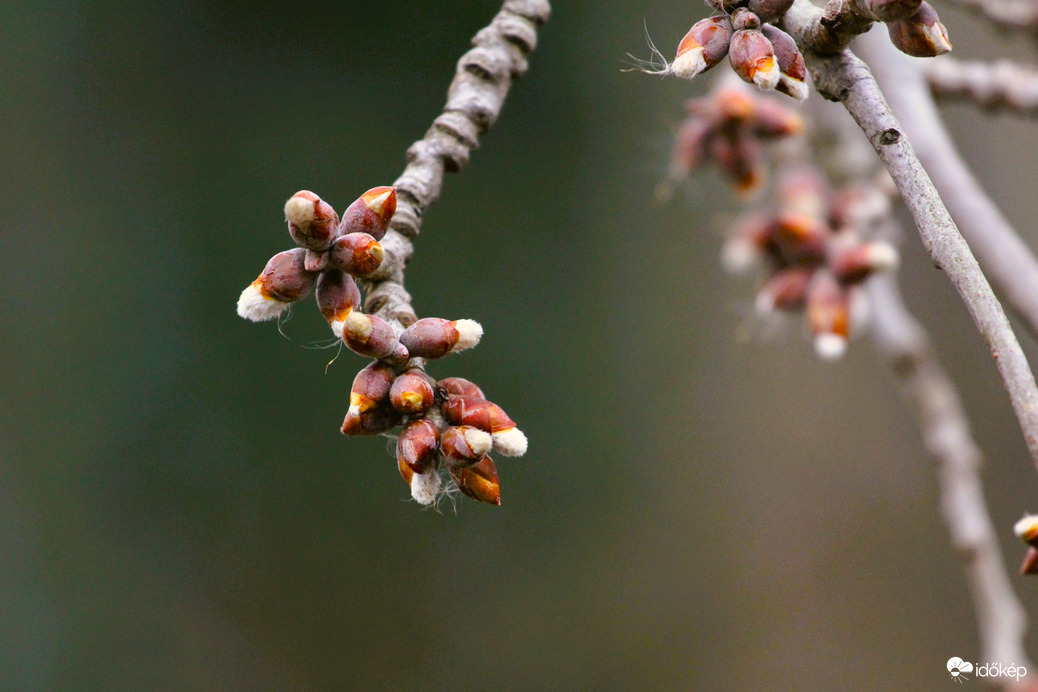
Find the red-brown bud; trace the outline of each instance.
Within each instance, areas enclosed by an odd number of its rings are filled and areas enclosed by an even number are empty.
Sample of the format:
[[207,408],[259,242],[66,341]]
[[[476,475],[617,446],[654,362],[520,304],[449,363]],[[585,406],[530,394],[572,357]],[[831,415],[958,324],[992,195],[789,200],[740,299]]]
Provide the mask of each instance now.
[[780,29],[771,25],[765,25],[762,29],[762,33],[772,44],[779,71],[779,81],[774,89],[799,101],[805,100],[808,95],[806,63],[794,40],[791,36]]
[[498,472],[494,463],[489,456],[484,456],[477,464],[467,467],[447,466],[456,485],[463,494],[478,501],[496,505],[501,504]]
[[813,266],[824,261],[831,232],[824,224],[813,217],[792,213],[784,213],[778,216],[774,239],[782,257],[788,264]]
[[858,0],[859,5],[870,19],[885,22],[889,22],[910,17],[918,11],[920,4],[920,0]]
[[1038,573],[1038,550],[1033,546],[1029,546],[1027,550],[1023,561],[1021,565],[1020,572],[1023,575],[1032,575]]
[[482,335],[482,327],[475,321],[466,319],[454,321],[450,321],[438,318],[424,318],[415,322],[404,330],[400,336],[400,341],[407,349],[411,357],[433,359],[441,357],[448,353],[461,351],[476,346]]
[[312,192],[304,190],[295,194],[286,202],[285,213],[290,235],[300,247],[321,251],[327,249],[335,235],[340,220],[333,208]]
[[484,393],[477,385],[466,379],[458,377],[449,377],[441,380],[436,384],[442,388],[449,394],[470,396],[485,399]]
[[779,82],[780,73],[771,42],[759,30],[744,30],[734,32],[731,38],[728,55],[730,63],[737,74],[745,81],[765,90],[775,89]]
[[759,289],[755,303],[755,308],[759,314],[766,314],[776,310],[790,310],[803,307],[813,270],[805,268],[790,268],[777,272],[767,279],[763,286]]
[[890,38],[895,47],[907,54],[916,57],[934,57],[948,52],[952,49],[945,26],[940,21],[937,13],[931,5],[925,1],[920,4],[918,11],[911,17],[890,22],[887,25]]
[[727,53],[732,31],[732,27],[728,18],[722,15],[701,20],[694,25],[679,43],[675,58],[670,67],[671,71],[675,76],[685,79],[691,79],[700,73],[708,70],[722,60]]
[[318,251],[307,249],[305,251],[304,266],[305,270],[311,272],[321,272],[328,268],[329,262],[329,255],[327,251]]
[[361,293],[352,277],[338,270],[333,269],[322,274],[317,283],[316,298],[320,311],[330,325],[334,334],[338,337],[342,338],[342,324],[351,311],[358,308],[361,302]]
[[[402,473],[404,467],[415,473],[425,473],[436,468],[438,460],[438,442],[439,436],[436,426],[426,419],[418,419],[405,426],[397,441],[396,454]],[[409,477],[405,475],[405,480],[411,482]]]
[[251,321],[264,321],[277,317],[293,303],[303,298],[311,291],[316,275],[305,270],[304,264],[305,250],[298,248],[279,253],[270,259],[259,277],[241,293],[237,306],[237,311],[240,316]]
[[740,195],[748,195],[757,190],[763,181],[763,169],[760,158],[760,148],[756,141],[750,138],[742,137],[733,142],[721,137],[715,137],[710,142],[709,152],[712,159],[719,167],[724,175],[731,180]]
[[527,450],[527,439],[515,424],[499,406],[483,399],[470,396],[451,396],[449,400],[443,404],[442,409],[444,416],[449,423],[458,426],[466,424],[492,434],[494,449],[508,456],[521,456]]
[[481,460],[491,449],[493,441],[490,433],[471,426],[451,426],[444,431],[440,439],[440,447],[448,463],[455,466],[470,466]]
[[387,231],[392,217],[395,212],[397,200],[395,187],[375,187],[366,192],[347,208],[338,229],[338,235],[343,235],[360,232],[369,234],[376,240],[381,240]]
[[760,18],[760,21],[765,23],[772,22],[782,17],[790,8],[795,0],[749,0],[748,4],[748,8]]
[[348,412],[341,427],[341,433],[348,435],[374,435],[384,433],[400,424],[402,418],[401,414],[387,405],[382,405],[360,413],[354,413],[352,409]]
[[329,252],[330,263],[342,271],[357,277],[366,277],[376,271],[382,264],[385,254],[382,245],[372,236],[367,233],[356,232],[343,235],[335,239]]
[[359,415],[375,408],[387,405],[389,401],[391,386],[396,375],[392,367],[384,363],[376,361],[363,369],[355,376],[351,389],[349,412]]
[[420,370],[410,370],[400,375],[394,380],[390,392],[390,400],[393,407],[399,412],[412,415],[425,413],[434,403],[435,395],[432,379]]
[[400,344],[391,325],[381,318],[363,313],[359,310],[353,310],[344,318],[342,337],[345,344],[352,350],[360,355],[378,359],[386,358],[394,362],[401,362],[408,357],[407,349]]
[[809,285],[806,299],[808,324],[814,337],[815,352],[821,357],[830,360],[841,357],[846,350],[849,335],[850,313],[850,295],[847,288],[840,285],[830,271],[820,270],[815,272]]
[[721,263],[726,272],[737,274],[745,272],[755,266],[767,257],[778,258],[778,249],[774,239],[777,224],[773,218],[760,213],[749,213],[736,220],[731,233],[722,246]]
[[829,251],[828,266],[837,278],[845,284],[859,283],[875,273],[895,269],[899,262],[899,253],[893,245],[881,240],[868,243],[832,243]]
[[741,7],[733,11],[730,16],[731,26],[736,31],[751,29],[760,29],[761,25],[761,19],[756,13],[745,7]]

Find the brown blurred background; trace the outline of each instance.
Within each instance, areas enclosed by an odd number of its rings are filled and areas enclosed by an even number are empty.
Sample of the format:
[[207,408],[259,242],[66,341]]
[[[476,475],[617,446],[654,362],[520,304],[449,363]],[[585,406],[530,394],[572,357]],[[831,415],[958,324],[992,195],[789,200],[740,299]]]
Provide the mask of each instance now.
[[[497,1],[358,3],[10,2],[0,4],[0,207],[3,211],[0,457],[0,688],[16,690],[353,689],[801,689],[946,689],[946,659],[980,657],[970,595],[938,513],[934,471],[889,375],[864,339],[839,364],[820,363],[797,331],[767,341],[739,342],[752,287],[721,274],[717,217],[739,206],[711,172],[666,206],[651,203],[685,99],[708,86],[622,73],[627,51],[646,58],[644,26],[667,54],[706,6],[682,1],[558,2],[530,66],[466,173],[448,179],[443,198],[428,213],[406,281],[420,315],[477,318],[487,330],[482,345],[431,370],[475,379],[518,421],[532,442],[526,458],[501,461],[503,507],[468,502],[424,512],[411,501],[383,439],[344,439],[338,431],[359,357],[314,348],[328,333],[316,310],[304,303],[284,327],[250,325],[234,315],[234,301],[270,255],[289,246],[281,205],[298,188],[314,189],[340,209],[366,188],[396,179],[407,147],[439,113],[456,59],[500,7]],[[953,291],[907,234],[903,275],[908,300],[932,330],[942,357],[956,376],[989,462],[984,481],[1012,571],[1022,554],[1009,529],[1024,509],[1038,510],[1037,479],[989,357]],[[1036,124],[950,105],[944,110],[963,150],[1009,216],[1034,243]],[[1006,40],[956,9],[939,6],[960,57],[1035,56],[1027,42]],[[1038,581],[1013,578],[1031,615],[1038,618]]]

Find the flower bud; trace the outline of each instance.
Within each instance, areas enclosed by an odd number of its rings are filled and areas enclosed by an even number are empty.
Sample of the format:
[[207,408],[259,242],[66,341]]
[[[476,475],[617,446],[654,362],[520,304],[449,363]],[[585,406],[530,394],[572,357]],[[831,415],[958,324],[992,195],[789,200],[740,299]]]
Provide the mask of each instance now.
[[426,506],[434,504],[439,494],[441,481],[439,474],[436,469],[430,469],[429,471],[421,473],[414,473],[409,481],[411,488],[411,496],[420,504]]
[[883,22],[889,22],[910,17],[918,11],[920,4],[920,0],[858,0],[859,6],[864,10],[870,19]]
[[759,189],[763,179],[763,169],[760,158],[760,148],[756,141],[750,138],[742,137],[733,142],[725,138],[717,137],[710,142],[710,157],[719,167],[724,175],[730,179],[740,195],[748,195]]
[[[402,431],[397,441],[396,454],[402,473],[404,467],[415,473],[424,473],[437,468],[439,432],[433,423],[425,419],[419,419],[408,424]],[[405,480],[411,481],[409,477],[405,475]]]
[[755,303],[755,308],[758,314],[768,314],[775,310],[791,310],[803,307],[813,272],[811,269],[794,267],[777,272],[767,279],[758,292]]
[[1033,546],[1038,547],[1038,515],[1033,515],[1025,514],[1014,526],[1014,532],[1016,536],[1026,543]]
[[346,435],[374,435],[384,433],[400,424],[402,415],[391,407],[383,404],[359,413],[354,412],[352,406],[348,412],[341,427],[341,432]]
[[446,458],[448,463],[455,466],[470,466],[478,462],[491,450],[493,441],[491,434],[472,426],[451,426],[444,431],[440,438],[440,448]]
[[741,7],[733,11],[730,16],[731,26],[736,31],[750,29],[760,29],[761,25],[761,19],[757,14],[745,7]]
[[736,221],[731,233],[722,246],[721,259],[722,268],[728,273],[737,274],[743,273],[758,265],[768,256],[777,257],[777,247],[774,242],[774,237],[776,225],[773,218],[758,213],[752,213],[743,216]]
[[477,385],[466,379],[458,377],[451,377],[440,380],[436,385],[445,390],[448,394],[472,396],[479,398],[485,399],[484,393]]
[[395,212],[397,200],[395,187],[376,187],[367,191],[348,207],[344,213],[338,229],[338,235],[343,235],[360,232],[369,234],[377,241],[382,239],[388,229],[390,220]]
[[290,304],[303,298],[308,294],[314,283],[314,274],[306,271],[304,267],[305,250],[297,248],[279,253],[270,259],[259,277],[242,292],[237,303],[237,313],[243,318],[258,322],[272,319],[278,316],[288,308]]
[[317,251],[306,248],[304,259],[304,267],[307,272],[321,272],[327,269],[329,264],[329,254],[324,251]]
[[899,252],[892,244],[882,241],[876,241],[868,243],[842,244],[832,243],[827,264],[839,281],[848,284],[860,283],[876,272],[887,271],[896,268],[899,262]]
[[743,30],[732,33],[728,54],[730,62],[735,71],[744,81],[754,84],[762,90],[773,90],[779,83],[780,73],[771,42],[759,30]]
[[808,287],[806,299],[808,324],[814,337],[815,352],[823,359],[830,360],[839,358],[846,352],[850,318],[850,297],[847,289],[839,284],[830,272],[822,270],[815,272]]
[[358,415],[378,407],[388,405],[391,386],[396,375],[392,367],[386,364],[376,361],[361,370],[355,377],[351,388],[349,413]]
[[467,496],[481,502],[496,505],[501,504],[498,472],[494,463],[489,456],[484,456],[479,462],[474,465],[467,467],[447,466],[455,483],[461,492]]
[[814,266],[824,261],[831,233],[823,223],[810,216],[788,212],[780,215],[777,219],[774,240],[783,259],[789,264]]
[[907,54],[916,57],[934,57],[948,52],[952,49],[945,26],[940,21],[936,11],[930,4],[924,1],[920,5],[918,11],[911,17],[890,22],[887,25],[890,38],[895,47]]
[[807,73],[805,62],[793,38],[785,32],[771,25],[765,25],[761,30],[765,37],[771,42],[774,52],[779,71],[779,80],[775,89],[799,101],[805,100],[809,93],[806,81]]
[[763,23],[773,22],[785,15],[792,5],[794,0],[749,0],[748,5],[748,9],[755,13]]
[[515,424],[499,406],[483,399],[467,396],[451,396],[449,400],[443,404],[442,411],[448,422],[453,425],[469,425],[492,434],[494,449],[507,456],[522,456],[527,450],[527,439]]
[[708,70],[722,60],[727,53],[732,31],[731,24],[727,17],[722,15],[701,20],[694,25],[679,43],[675,58],[670,67],[671,71],[675,76],[685,79],[691,79],[700,73]]
[[422,414],[434,404],[435,396],[432,379],[422,371],[415,369],[406,372],[398,376],[393,382],[390,392],[390,402],[397,411],[408,415]]
[[292,196],[285,204],[285,214],[291,236],[300,247],[321,251],[327,249],[335,235],[340,220],[333,208],[312,192],[303,190]]
[[433,359],[441,357],[449,353],[465,350],[478,344],[483,332],[480,324],[472,320],[465,319],[453,321],[437,318],[423,318],[410,325],[400,334],[400,341],[407,349],[411,357]]
[[1023,575],[1030,575],[1038,573],[1038,550],[1033,546],[1029,546],[1025,554],[1025,556],[1019,572]]
[[380,267],[384,259],[385,254],[382,245],[371,235],[361,232],[356,232],[343,235],[335,239],[329,252],[329,260],[332,265],[351,275],[362,278],[370,275]]
[[316,298],[320,311],[330,325],[333,332],[337,338],[342,338],[342,324],[351,311],[358,308],[361,302],[361,293],[353,278],[341,271],[333,269],[320,275],[317,283]]
[[361,355],[377,359],[386,358],[396,362],[401,362],[408,357],[407,349],[402,346],[398,340],[391,325],[384,320],[374,315],[367,315],[358,310],[353,310],[343,319],[342,332],[343,341],[350,349]]

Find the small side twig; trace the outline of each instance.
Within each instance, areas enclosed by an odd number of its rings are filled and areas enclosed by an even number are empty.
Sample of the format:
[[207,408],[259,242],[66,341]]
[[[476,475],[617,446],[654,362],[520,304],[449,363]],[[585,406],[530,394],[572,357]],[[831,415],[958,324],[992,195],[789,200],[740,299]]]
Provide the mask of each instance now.
[[440,197],[444,173],[458,171],[467,164],[472,150],[478,146],[480,137],[497,119],[513,81],[521,77],[528,68],[527,57],[536,47],[538,27],[548,20],[551,10],[548,0],[506,0],[491,24],[479,31],[472,40],[474,47],[460,58],[454,78],[449,88],[445,107],[423,138],[415,142],[408,150],[408,165],[394,184],[397,189],[397,208],[388,232],[382,241],[385,258],[377,274],[361,283],[366,293],[365,312],[376,314],[401,330],[417,319],[409,296],[403,285],[405,265],[413,253],[412,241],[419,232],[424,212]]
[[1038,115],[1038,69],[1003,59],[992,63],[977,61],[962,61],[946,56],[928,63],[925,73],[927,81],[933,94],[939,98],[969,100],[984,108],[1000,108],[1031,116]]

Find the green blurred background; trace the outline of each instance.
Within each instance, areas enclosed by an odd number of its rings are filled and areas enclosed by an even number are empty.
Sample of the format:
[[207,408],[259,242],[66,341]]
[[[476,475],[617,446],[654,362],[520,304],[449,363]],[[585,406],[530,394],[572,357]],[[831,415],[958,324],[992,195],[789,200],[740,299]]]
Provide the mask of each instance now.
[[[621,73],[627,51],[646,57],[644,27],[667,53],[706,6],[677,0],[558,1],[526,78],[516,85],[496,126],[427,216],[406,281],[420,315],[475,318],[486,328],[481,346],[431,369],[476,380],[518,421],[532,442],[525,459],[501,461],[503,507],[463,501],[426,512],[410,501],[383,439],[344,439],[338,431],[360,357],[312,348],[328,336],[317,311],[305,303],[283,327],[249,324],[234,315],[236,296],[274,253],[291,245],[282,221],[282,202],[300,187],[315,190],[340,209],[364,190],[396,179],[408,147],[439,113],[456,59],[500,7],[496,1],[355,3],[77,2],[0,3],[0,205],[3,211],[0,460],[0,690],[647,689],[945,689],[947,658],[981,656],[969,593],[938,512],[934,470],[888,374],[864,339],[838,364],[819,363],[795,328],[782,338],[741,343],[752,287],[722,275],[716,260],[723,215],[739,208],[713,172],[694,178],[686,194],[664,206],[651,203],[683,100],[708,86]],[[908,234],[904,270],[907,298],[927,323],[958,380],[989,463],[984,480],[1012,570],[1023,552],[1008,530],[1024,509],[1038,510],[1035,474],[989,357],[954,293]],[[953,105],[945,110],[964,150],[1008,214],[1033,241],[1035,124]],[[940,8],[961,56],[1031,55],[1028,44],[1005,41],[961,12]],[[1031,614],[1038,615],[1038,583],[1013,577]]]

